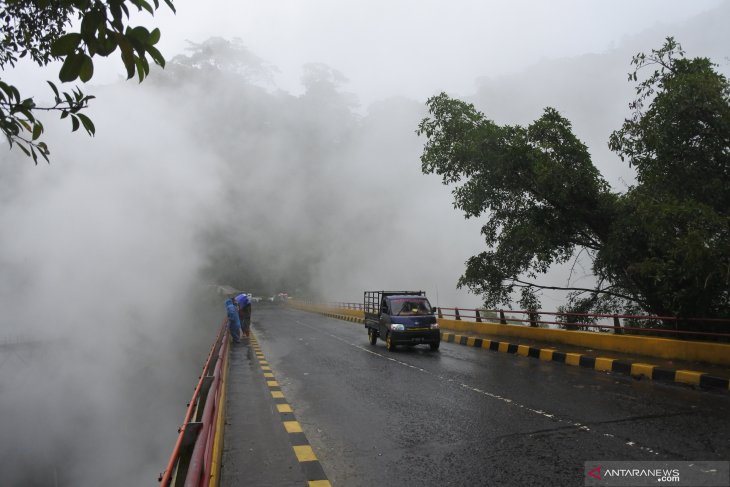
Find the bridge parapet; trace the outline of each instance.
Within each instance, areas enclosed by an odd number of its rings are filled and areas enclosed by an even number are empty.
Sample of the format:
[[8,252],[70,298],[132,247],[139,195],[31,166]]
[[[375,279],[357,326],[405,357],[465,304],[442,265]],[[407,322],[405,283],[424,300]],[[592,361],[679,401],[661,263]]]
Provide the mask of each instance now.
[[224,322],[211,349],[190,402],[174,448],[167,466],[158,479],[162,487],[207,487],[217,485],[222,451],[221,434],[224,416],[225,394],[225,376],[227,372],[229,340],[226,323]]
[[[464,309],[439,307],[437,311],[439,325],[444,329],[459,333],[471,333],[487,335],[509,336],[617,352],[666,359],[703,362],[714,365],[730,366],[730,343],[696,340],[686,340],[675,338],[681,330],[666,330],[665,336],[644,336],[626,333],[635,333],[642,331],[661,334],[661,330],[596,324],[592,322],[572,322],[540,320],[538,315],[559,315],[559,313],[540,311],[510,311],[511,314],[525,313],[527,317],[522,319],[489,310]],[[356,308],[360,303],[319,303],[297,301],[292,301],[288,304],[299,309],[316,312],[363,318],[363,310]],[[714,337],[725,339],[730,335],[722,333],[694,333],[694,335]],[[623,319],[621,315],[578,315],[593,318],[612,319],[616,317]],[[620,328],[622,333],[606,333],[605,330]],[[550,328],[545,325],[565,325],[567,328]],[[600,331],[584,331],[593,327]],[[655,319],[659,317],[641,317],[645,319]]]

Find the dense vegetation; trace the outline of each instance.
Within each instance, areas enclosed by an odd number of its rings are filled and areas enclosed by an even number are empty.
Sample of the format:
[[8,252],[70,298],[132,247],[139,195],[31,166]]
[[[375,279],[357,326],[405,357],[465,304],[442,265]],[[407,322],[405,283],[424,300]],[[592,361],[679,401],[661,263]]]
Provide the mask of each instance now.
[[[631,116],[610,137],[609,147],[636,170],[636,183],[621,194],[612,190],[592,161],[586,146],[574,135],[570,122],[552,108],[546,108],[542,116],[527,127],[495,124],[472,105],[442,94],[427,100],[430,115],[420,123],[418,133],[428,137],[421,159],[423,172],[441,175],[444,184],[460,184],[454,190],[454,205],[470,217],[487,216],[482,230],[488,249],[470,258],[458,284],[484,296],[486,306],[509,304],[518,291],[520,305],[527,310],[539,308],[540,278],[555,264],[569,263],[581,255],[589,257],[596,286],[586,288],[562,287],[571,292],[566,309],[578,311],[644,311],[663,316],[690,317],[730,317],[730,84],[707,58],[686,59],[679,44],[669,37],[662,48],[633,57],[630,80],[638,82]],[[654,70],[639,82],[639,75],[647,69]],[[690,327],[713,328],[709,325],[687,323]]]

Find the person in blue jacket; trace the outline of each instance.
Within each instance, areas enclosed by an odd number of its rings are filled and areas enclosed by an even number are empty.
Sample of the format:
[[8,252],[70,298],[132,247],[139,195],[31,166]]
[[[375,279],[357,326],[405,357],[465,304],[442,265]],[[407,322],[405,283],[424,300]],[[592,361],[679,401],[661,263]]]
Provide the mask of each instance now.
[[232,299],[226,299],[225,304],[227,313],[228,327],[231,336],[234,343],[239,343],[241,334],[241,325],[240,321],[237,307]]

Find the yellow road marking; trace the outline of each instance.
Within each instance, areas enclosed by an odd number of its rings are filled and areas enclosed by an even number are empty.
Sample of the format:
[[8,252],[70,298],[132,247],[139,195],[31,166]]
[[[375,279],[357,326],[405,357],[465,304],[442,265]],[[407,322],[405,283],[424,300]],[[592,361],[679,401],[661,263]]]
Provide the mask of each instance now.
[[265,372],[264,375],[264,377],[269,378],[274,378],[274,374],[270,372]]
[[277,381],[273,380],[270,380],[266,382],[269,387],[275,387],[279,386],[279,383]]
[[283,413],[289,413],[294,412],[289,404],[276,404],[278,412]]
[[299,433],[303,432],[301,426],[298,421],[284,421],[283,423],[285,428],[288,433]]
[[509,343],[507,342],[499,342],[499,344],[498,351],[504,353],[508,351]]
[[272,397],[275,398],[284,398],[284,396],[283,392],[279,391],[271,391]]
[[518,345],[518,347],[517,354],[520,355],[524,356],[528,356],[529,352],[529,346],[523,345]]
[[299,462],[316,461],[317,458],[312,449],[310,445],[300,445],[296,446],[292,446]]
[[326,480],[316,480],[314,481],[308,481],[308,487],[331,487],[330,481]]

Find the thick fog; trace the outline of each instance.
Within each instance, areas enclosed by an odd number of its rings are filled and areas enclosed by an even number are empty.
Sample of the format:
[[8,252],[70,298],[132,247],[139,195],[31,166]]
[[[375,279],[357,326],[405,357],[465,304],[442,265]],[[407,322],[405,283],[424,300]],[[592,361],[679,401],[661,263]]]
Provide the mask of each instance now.
[[[54,163],[35,167],[27,159],[3,152],[2,179],[0,278],[0,413],[3,419],[0,465],[4,485],[136,485],[152,483],[174,443],[176,431],[221,318],[219,309],[211,309],[198,273],[203,261],[197,240],[200,222],[214,215],[216,194],[221,185],[209,171],[204,149],[188,143],[179,128],[163,121],[173,112],[163,112],[150,93],[139,91],[130,97],[132,87],[115,90],[99,90],[104,100],[92,110],[100,132],[93,141],[80,134],[68,135],[68,127],[51,124]],[[192,152],[199,164],[185,164]]]
[[[224,313],[212,286],[224,283],[264,296],[281,291],[317,299],[358,301],[366,289],[396,288],[423,289],[442,306],[477,306],[480,299],[454,287],[467,258],[483,248],[479,220],[466,220],[452,206],[450,191],[435,177],[421,174],[419,157],[424,143],[414,132],[425,114],[425,97],[445,89],[426,79],[413,94],[394,89],[393,96],[362,95],[341,66],[310,62],[284,76],[298,79],[297,89],[284,89],[276,80],[283,70],[246,43],[244,39],[202,37],[142,83],[119,81],[87,88],[94,96],[89,112],[98,129],[95,138],[70,132],[70,123],[44,118],[52,163],[35,165],[16,151],[0,146],[0,413],[3,418],[0,471],[7,485],[42,486],[151,485],[165,465],[197,377]],[[730,4],[724,3],[711,11],[634,35],[599,53],[553,58],[498,76],[486,71],[470,92],[457,92],[497,122],[526,124],[538,117],[545,106],[553,106],[573,122],[575,132],[588,144],[596,163],[617,191],[633,181],[633,173],[605,148],[609,134],[626,118],[634,87],[625,80],[632,54],[660,47],[665,36],[674,34],[691,56],[710,56],[728,72]],[[395,75],[386,69],[378,75],[385,79]]]

